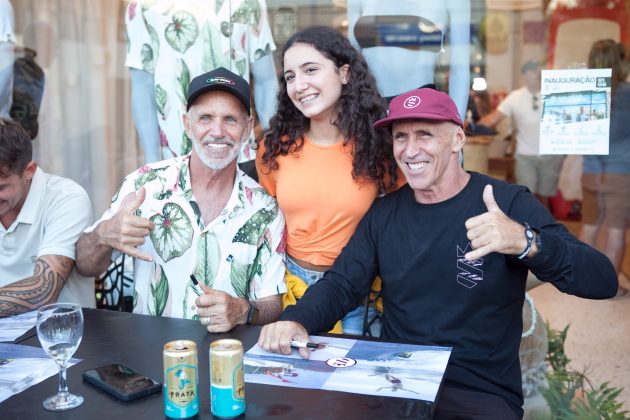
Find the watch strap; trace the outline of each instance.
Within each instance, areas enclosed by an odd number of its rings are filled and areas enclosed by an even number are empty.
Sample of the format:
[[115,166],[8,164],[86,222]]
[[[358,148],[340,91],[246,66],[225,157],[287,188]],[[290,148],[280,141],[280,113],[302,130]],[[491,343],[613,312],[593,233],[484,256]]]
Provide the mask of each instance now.
[[518,259],[523,260],[529,253],[531,249],[534,237],[535,237],[534,233],[532,229],[529,225],[529,224],[525,222],[521,224],[525,227],[525,237],[527,241],[526,247],[525,248],[522,253],[517,256]]
[[253,325],[257,323],[258,314],[258,310],[251,301],[247,299],[246,301],[249,305],[249,309],[247,317],[247,324],[249,325]]
[[539,253],[542,249],[543,248],[541,235],[540,229],[532,228],[536,235],[536,245],[538,249],[538,251]]

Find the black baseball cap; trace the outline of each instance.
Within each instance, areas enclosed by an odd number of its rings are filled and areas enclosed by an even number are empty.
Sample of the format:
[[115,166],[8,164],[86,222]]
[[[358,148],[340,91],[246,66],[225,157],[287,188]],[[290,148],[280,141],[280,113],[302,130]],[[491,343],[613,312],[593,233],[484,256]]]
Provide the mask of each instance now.
[[241,77],[222,67],[216,69],[198,76],[191,81],[187,100],[187,109],[188,111],[196,99],[203,93],[215,90],[219,90],[224,91],[233,95],[242,103],[247,111],[248,115],[251,115],[250,106],[250,86],[248,82]]

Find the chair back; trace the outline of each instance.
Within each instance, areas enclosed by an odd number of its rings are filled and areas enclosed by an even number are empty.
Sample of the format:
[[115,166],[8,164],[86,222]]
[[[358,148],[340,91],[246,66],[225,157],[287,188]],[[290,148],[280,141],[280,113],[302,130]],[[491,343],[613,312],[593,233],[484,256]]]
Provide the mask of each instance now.
[[125,263],[128,257],[123,253],[119,258],[112,262],[108,267],[106,271],[96,278],[95,283],[96,306],[100,309],[105,309],[126,312],[132,312],[133,306],[133,296],[128,293],[125,295],[125,289],[131,289],[133,285],[133,277],[125,273]]

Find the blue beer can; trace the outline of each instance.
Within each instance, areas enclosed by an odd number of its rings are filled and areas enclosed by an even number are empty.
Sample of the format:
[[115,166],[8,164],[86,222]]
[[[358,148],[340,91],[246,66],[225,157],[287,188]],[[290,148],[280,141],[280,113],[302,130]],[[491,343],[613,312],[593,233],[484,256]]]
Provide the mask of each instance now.
[[166,343],[163,350],[164,378],[163,392],[164,404],[164,414],[168,417],[174,419],[187,419],[196,416],[199,412],[198,381],[198,359],[196,343],[189,340],[177,340]]
[[243,364],[243,348],[242,344],[239,340],[229,339],[216,340],[210,344],[209,354],[210,362],[210,383],[211,411],[214,417],[226,419],[237,417],[244,413],[246,408]]

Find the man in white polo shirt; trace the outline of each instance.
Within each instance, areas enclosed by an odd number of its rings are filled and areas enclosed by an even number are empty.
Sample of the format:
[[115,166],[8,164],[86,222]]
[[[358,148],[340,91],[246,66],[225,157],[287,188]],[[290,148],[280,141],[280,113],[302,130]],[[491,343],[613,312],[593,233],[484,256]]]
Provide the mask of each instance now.
[[26,312],[56,301],[73,302],[85,307],[95,307],[93,278],[80,277],[74,269],[76,243],[81,233],[91,223],[91,204],[84,189],[71,180],[44,173],[32,159],[32,147],[29,135],[19,124],[8,119],[0,118],[0,317]]

